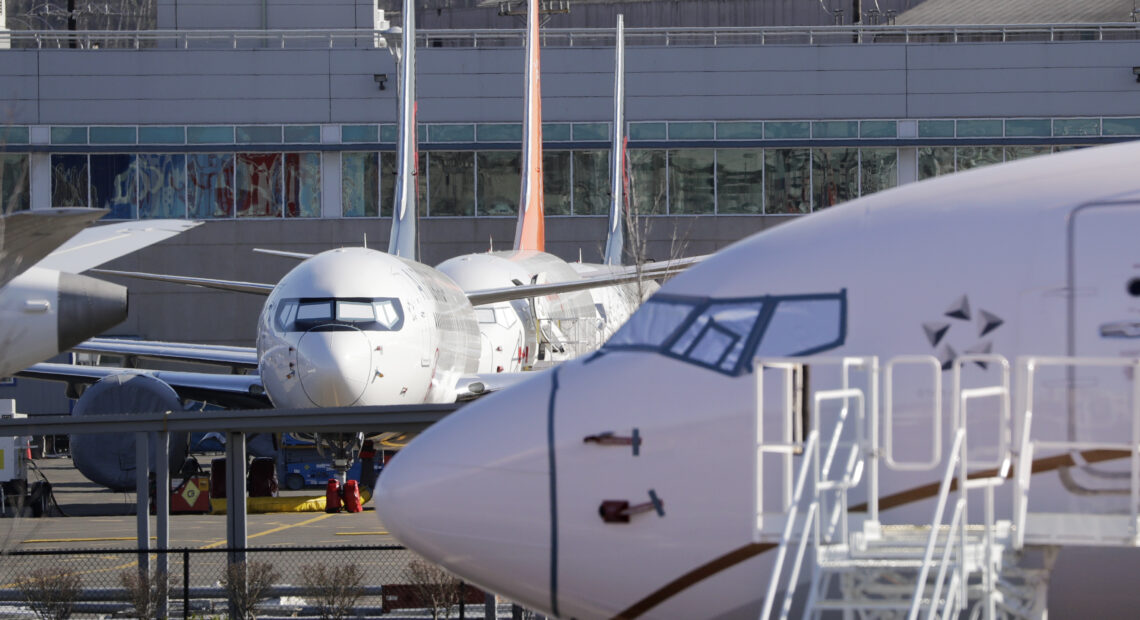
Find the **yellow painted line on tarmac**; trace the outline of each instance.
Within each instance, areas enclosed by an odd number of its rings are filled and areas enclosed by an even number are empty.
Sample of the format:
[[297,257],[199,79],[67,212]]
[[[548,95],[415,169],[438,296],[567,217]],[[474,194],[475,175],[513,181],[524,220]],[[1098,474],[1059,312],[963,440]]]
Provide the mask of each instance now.
[[[296,527],[307,525],[327,518],[334,515],[330,513],[326,513],[308,520],[293,524],[284,525],[261,532],[247,536],[247,539],[263,536]],[[202,549],[206,549],[215,548],[226,544],[227,540],[219,540],[200,547]]]
[[377,531],[369,532],[338,532],[334,534],[337,536],[353,536],[376,535],[387,535],[390,533],[386,531]]
[[[82,538],[37,539],[27,539],[22,541],[23,544],[44,543],[63,543],[86,542],[128,541],[133,540],[137,540],[137,536],[132,536],[128,537],[104,537]],[[153,541],[158,537],[150,536]]]

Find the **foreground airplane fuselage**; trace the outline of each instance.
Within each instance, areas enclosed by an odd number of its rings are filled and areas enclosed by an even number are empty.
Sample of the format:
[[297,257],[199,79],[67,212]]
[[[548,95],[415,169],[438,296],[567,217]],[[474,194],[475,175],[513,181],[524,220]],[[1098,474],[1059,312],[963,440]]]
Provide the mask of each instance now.
[[[774,554],[751,544],[754,524],[752,440],[756,381],[751,365],[755,357],[930,354],[947,366],[962,353],[1135,357],[1140,355],[1140,247],[1133,238],[1140,225],[1140,142],[1044,157],[975,171],[891,190],[777,227],[733,245],[663,286],[598,353],[470,405],[419,436],[386,470],[376,495],[379,519],[406,545],[474,583],[560,617],[757,617]],[[1117,369],[1045,380],[1034,414],[1043,434],[1093,441],[1129,436],[1131,377]],[[1126,468],[1110,464],[1035,475],[1040,501],[1060,509],[1127,513]],[[927,417],[932,394],[934,367],[925,378],[895,384],[897,459],[913,463],[930,456],[935,435]],[[664,516],[644,515],[627,524],[604,523],[598,513],[602,500],[647,501],[650,488],[664,503]],[[918,471],[883,468],[883,496],[938,481],[940,466]],[[884,510],[885,523],[930,521],[929,499]],[[641,441],[638,451],[582,441],[609,432],[628,436],[636,428]],[[993,450],[992,432],[970,446]],[[825,372],[811,375],[813,386],[835,380]],[[984,378],[996,370],[972,366],[969,371]],[[438,510],[443,500],[464,510]],[[1054,583],[1053,595],[1073,593]]]

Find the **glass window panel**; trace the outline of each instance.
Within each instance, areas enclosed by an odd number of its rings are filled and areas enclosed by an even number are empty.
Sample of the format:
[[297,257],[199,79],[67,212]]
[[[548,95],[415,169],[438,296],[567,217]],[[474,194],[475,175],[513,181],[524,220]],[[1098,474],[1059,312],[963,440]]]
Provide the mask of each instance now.
[[1003,135],[1003,122],[999,119],[973,119],[969,120],[957,120],[957,137],[999,137]]
[[957,170],[961,171],[1003,162],[1003,151],[1002,147],[994,146],[981,146],[977,147],[957,147]]
[[477,125],[476,140],[482,142],[519,142],[522,138],[522,127],[520,123],[481,124]]
[[282,217],[282,153],[238,153],[236,159],[236,211],[238,217]]
[[808,122],[765,122],[764,137],[767,139],[778,139],[811,138],[811,124]]
[[718,366],[727,371],[734,370],[763,307],[763,301],[743,302],[713,303],[692,322],[670,348],[671,352],[697,362],[712,366]]
[[1103,135],[1140,135],[1140,118],[1103,118]]
[[52,207],[88,207],[88,159],[86,155],[76,154],[52,154],[51,158],[52,174]]
[[658,346],[673,335],[695,307],[690,303],[677,303],[665,301],[656,301],[652,299],[643,304],[639,310],[611,337],[605,346]]
[[858,123],[855,121],[817,121],[812,123],[812,136],[815,138],[851,138],[858,137]]
[[473,142],[475,139],[475,127],[471,124],[441,125],[434,124],[428,126],[428,140],[432,142]]
[[30,209],[29,186],[29,156],[24,154],[6,154],[0,153],[0,215]]
[[319,217],[321,213],[320,168],[320,153],[286,153],[285,158],[284,203],[284,212],[286,217]]
[[921,180],[955,172],[954,147],[931,147],[918,147],[918,178]]
[[138,137],[139,144],[182,144],[186,142],[186,137],[185,128],[180,126],[144,126],[139,128]]
[[669,152],[669,214],[712,214],[715,209],[715,188],[714,167],[715,151],[711,149],[676,149]]
[[898,182],[898,151],[894,148],[866,148],[860,150],[861,162],[861,172],[860,187],[861,195],[868,195],[879,191],[897,186]]
[[282,143],[282,126],[240,126],[236,128],[236,141],[239,143]]
[[[342,212],[344,217],[374,217],[378,215],[379,185],[377,153],[345,152],[341,154],[342,164]],[[392,197],[390,194],[387,199],[390,214]],[[395,158],[394,154],[385,153],[394,162]]]
[[473,216],[475,211],[474,164],[475,153],[468,151],[432,151],[428,160],[428,168],[429,216]]
[[311,143],[313,144],[320,143],[320,127],[317,125],[302,125],[298,126],[284,126],[284,141],[287,143]]
[[817,210],[848,201],[858,196],[858,149],[853,146],[843,148],[822,148],[814,149],[812,159],[813,208]]
[[763,122],[718,122],[716,125],[716,135],[718,139],[763,139]]
[[918,122],[918,137],[954,137],[955,133],[954,120],[922,120]]
[[135,127],[90,127],[90,142],[94,144],[132,144],[136,142],[136,131]]
[[810,209],[810,188],[811,154],[810,149],[765,149],[765,214],[789,214],[808,213]]
[[87,131],[87,127],[51,127],[50,134],[50,140],[52,144],[86,144],[88,139]]
[[609,128],[607,123],[574,123],[572,127],[572,132],[573,140],[578,141],[595,141],[600,140],[602,141],[609,140]]
[[394,143],[398,141],[398,126],[387,124],[380,127],[380,141],[384,143]]
[[548,215],[571,215],[571,151],[556,151],[544,150],[543,158],[544,213]]
[[187,142],[191,144],[234,143],[234,128],[229,126],[204,126],[202,127],[187,127]]
[[838,299],[817,299],[815,300],[785,300],[778,304],[769,321],[756,352],[756,357],[793,356],[813,351],[837,343],[841,337],[842,317],[842,305]]
[[1053,147],[1053,152],[1063,152],[1073,150],[1077,150],[1087,148],[1093,145],[1059,145]]
[[715,126],[713,122],[673,122],[668,124],[669,139],[676,140],[710,140],[715,138]]
[[1053,149],[1049,146],[1015,146],[1005,148],[1005,157],[1006,161],[1012,161],[1026,158],[1042,154],[1049,154]]
[[143,219],[152,218],[179,218],[186,217],[186,156],[182,154],[139,154],[136,158],[136,164],[139,177],[139,217]]
[[1048,119],[1011,119],[1005,121],[1005,135],[1012,137],[1030,136],[1047,137],[1051,136],[1051,121]]
[[573,152],[573,214],[578,215],[595,215],[608,214],[610,205],[610,197],[609,150],[584,150]]
[[[396,174],[396,152],[385,151],[380,153],[380,204],[382,217],[392,217],[393,203],[395,198]],[[425,216],[427,205],[427,174],[416,172],[417,192],[418,216]],[[417,163],[417,171],[425,171],[427,166],[427,152],[420,152]]]
[[114,154],[110,155],[92,154],[90,158],[90,198],[92,207],[108,209],[107,219],[132,219],[136,218],[137,186],[133,154]]
[[189,218],[227,218],[233,216],[234,200],[233,181],[234,161],[233,154],[187,154],[187,175]]
[[29,127],[0,127],[0,144],[27,144],[30,139]]
[[346,143],[353,142],[363,142],[370,143],[377,142],[378,132],[376,125],[346,125],[341,128],[342,132],[342,142]]
[[571,140],[571,125],[568,123],[542,123],[543,142],[556,141],[567,142]]
[[666,150],[633,149],[628,151],[631,171],[630,202],[634,213],[638,215],[660,215],[666,213],[667,184]]
[[630,123],[628,129],[629,140],[663,140],[667,139],[667,124],[663,122],[642,122],[640,123]]
[[477,154],[478,162],[478,214],[489,216],[509,216],[518,214],[518,203],[521,184],[520,171],[520,151],[482,151]]
[[763,213],[763,153],[761,149],[720,149],[716,151],[717,173],[717,213],[741,213],[758,214]]
[[1094,118],[1088,119],[1055,119],[1053,122],[1053,136],[1077,136],[1100,135],[1100,119]]
[[427,141],[427,126],[422,124],[417,126],[416,139],[418,143],[423,143]]
[[861,137],[870,138],[895,138],[897,135],[897,121],[864,121],[860,123],[860,133]]

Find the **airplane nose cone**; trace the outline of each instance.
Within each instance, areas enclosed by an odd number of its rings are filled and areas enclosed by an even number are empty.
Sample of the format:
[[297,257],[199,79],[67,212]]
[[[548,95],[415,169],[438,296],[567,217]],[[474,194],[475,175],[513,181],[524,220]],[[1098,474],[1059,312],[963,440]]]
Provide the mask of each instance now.
[[362,396],[372,372],[371,360],[372,348],[367,335],[357,329],[342,327],[331,329],[317,327],[301,336],[297,346],[297,361],[300,381],[306,395],[314,405],[325,407],[350,406]]
[[[437,423],[397,454],[380,475],[374,497],[377,514],[383,526],[410,549],[491,591],[509,592],[515,600],[533,608],[550,608],[548,581],[534,576],[551,574],[551,481],[547,443],[547,408],[551,386],[551,373],[544,373],[509,390],[511,398],[504,400],[497,394],[489,395]],[[498,406],[509,401],[512,407]]]

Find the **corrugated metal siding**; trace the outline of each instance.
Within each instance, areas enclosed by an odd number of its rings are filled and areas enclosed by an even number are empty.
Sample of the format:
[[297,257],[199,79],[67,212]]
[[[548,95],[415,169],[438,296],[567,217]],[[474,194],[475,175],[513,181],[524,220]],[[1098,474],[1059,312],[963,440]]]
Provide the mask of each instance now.
[[914,8],[899,15],[895,24],[904,25],[948,24],[1022,24],[1127,22],[1132,20],[1131,14],[1135,0],[928,0]]

